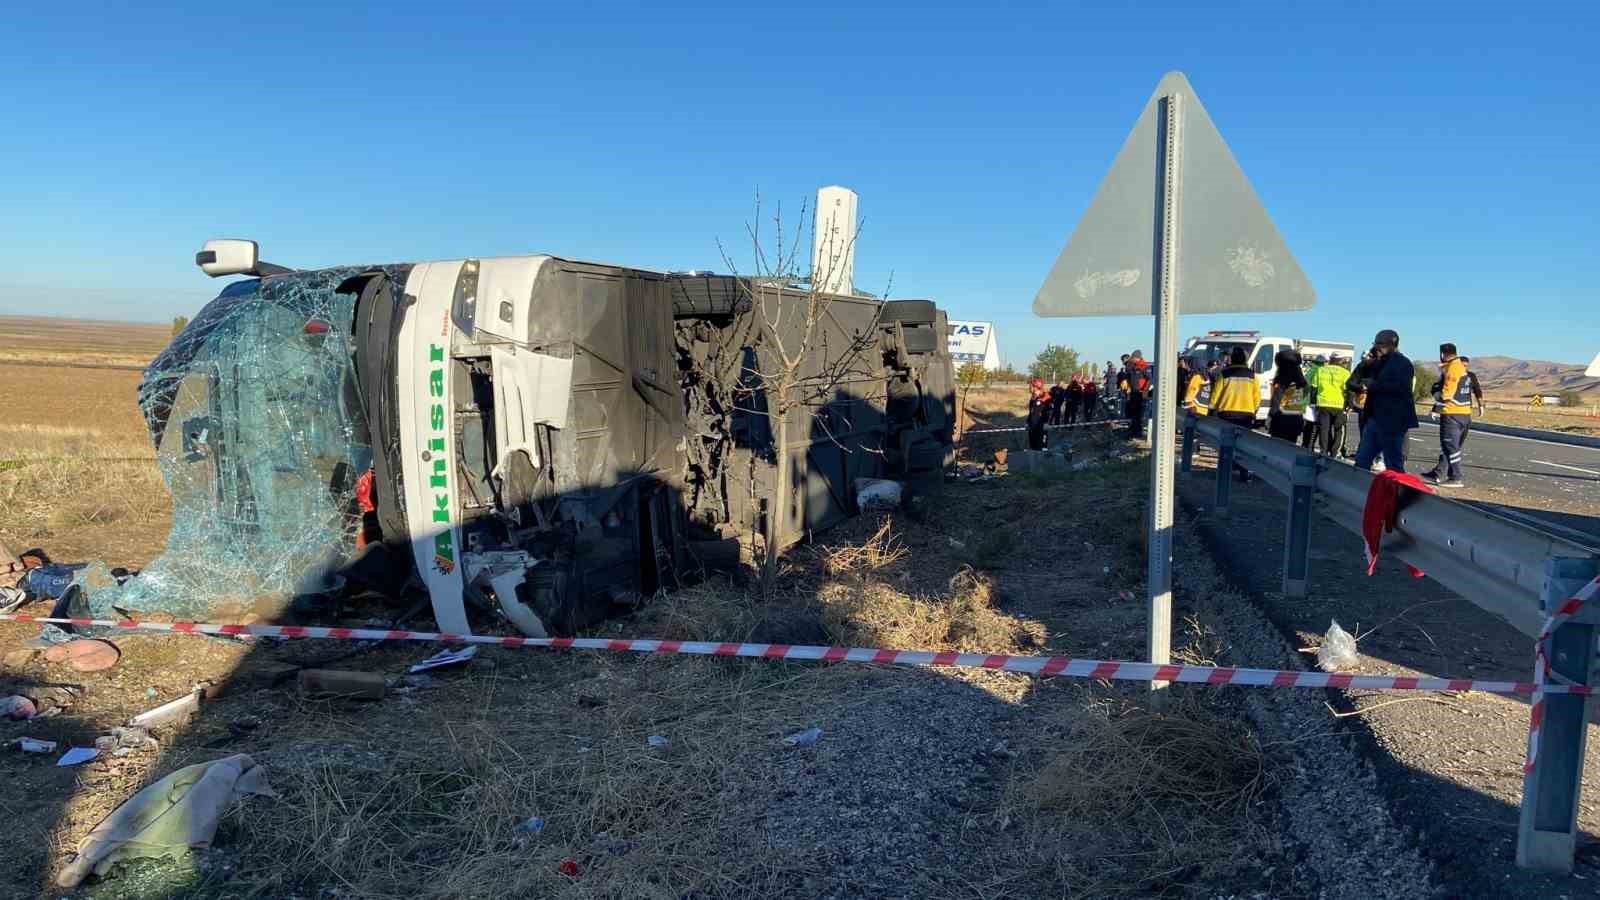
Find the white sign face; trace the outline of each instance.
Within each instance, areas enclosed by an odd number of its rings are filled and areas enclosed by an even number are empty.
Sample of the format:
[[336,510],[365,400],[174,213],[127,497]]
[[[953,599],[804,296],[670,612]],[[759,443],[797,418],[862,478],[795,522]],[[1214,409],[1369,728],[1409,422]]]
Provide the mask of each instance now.
[[994,325],[990,322],[979,321],[949,320],[948,350],[956,367],[975,362],[990,370],[998,369],[1000,364]]
[[1595,358],[1591,363],[1585,373],[1587,377],[1591,377],[1600,378],[1600,354],[1597,354]]
[[1157,171],[1158,143],[1163,140],[1161,98],[1182,94],[1182,137],[1178,248],[1178,299],[1183,313],[1304,310],[1315,304],[1315,293],[1185,77],[1179,72],[1168,72],[1160,81],[1034,300],[1033,312],[1041,316],[1153,315],[1154,311],[1157,208],[1161,194]]

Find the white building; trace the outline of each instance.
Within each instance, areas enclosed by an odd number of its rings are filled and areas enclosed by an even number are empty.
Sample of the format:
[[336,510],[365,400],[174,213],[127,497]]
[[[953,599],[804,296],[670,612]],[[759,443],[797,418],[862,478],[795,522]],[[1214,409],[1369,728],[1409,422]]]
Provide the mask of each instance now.
[[989,371],[998,370],[1001,366],[996,333],[993,323],[984,321],[967,321],[949,320],[948,348],[954,364],[957,368],[968,363],[979,362]]

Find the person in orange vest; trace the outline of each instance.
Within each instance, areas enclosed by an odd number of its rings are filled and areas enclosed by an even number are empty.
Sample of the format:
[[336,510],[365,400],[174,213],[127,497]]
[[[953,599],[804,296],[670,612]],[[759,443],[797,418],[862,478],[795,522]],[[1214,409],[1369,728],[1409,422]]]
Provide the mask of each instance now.
[[1435,406],[1439,413],[1440,457],[1434,468],[1422,474],[1422,478],[1432,481],[1442,487],[1463,487],[1462,464],[1464,456],[1464,443],[1470,430],[1473,407],[1472,380],[1469,376],[1466,362],[1458,356],[1454,343],[1440,344],[1441,381],[1435,384],[1433,394]]
[[1130,437],[1141,440],[1145,435],[1144,421],[1145,415],[1145,407],[1151,385],[1151,372],[1148,362],[1143,358],[1142,351],[1136,350],[1130,355],[1124,375],[1127,381],[1127,416],[1130,421]]

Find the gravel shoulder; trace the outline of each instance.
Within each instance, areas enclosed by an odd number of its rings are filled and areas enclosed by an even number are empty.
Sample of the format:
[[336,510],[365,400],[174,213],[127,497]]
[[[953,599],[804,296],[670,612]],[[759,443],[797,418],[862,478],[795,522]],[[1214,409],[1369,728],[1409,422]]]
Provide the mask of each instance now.
[[[1515,836],[1522,785],[1521,762],[1526,740],[1528,698],[1467,694],[1420,695],[1333,690],[1327,717],[1337,711],[1339,726],[1352,735],[1377,774],[1379,786],[1398,825],[1416,836],[1446,895],[1522,897],[1594,896],[1600,886],[1600,848],[1593,837],[1600,828],[1600,786],[1591,775],[1581,795],[1580,826],[1585,832],[1576,872],[1569,877],[1531,875],[1515,867]],[[1316,647],[1332,619],[1359,636],[1360,673],[1526,679],[1532,663],[1530,641],[1516,630],[1426,578],[1411,578],[1397,561],[1381,559],[1375,576],[1367,578],[1359,538],[1320,517],[1313,524],[1312,587],[1309,598],[1294,601],[1280,594],[1285,498],[1261,482],[1234,486],[1232,508],[1225,522],[1206,514],[1213,499],[1215,471],[1209,453],[1197,454],[1195,474],[1179,478],[1179,496],[1226,577],[1251,599],[1284,638],[1300,647]],[[1600,772],[1600,727],[1591,726],[1586,769]]]

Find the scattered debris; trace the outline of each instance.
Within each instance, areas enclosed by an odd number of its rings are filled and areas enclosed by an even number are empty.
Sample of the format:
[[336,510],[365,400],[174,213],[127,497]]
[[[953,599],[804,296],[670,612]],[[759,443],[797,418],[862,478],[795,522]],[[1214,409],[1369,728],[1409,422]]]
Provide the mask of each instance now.
[[663,736],[657,735],[651,735],[647,737],[647,742],[649,746],[659,749],[665,749],[669,744],[668,739]]
[[1358,660],[1357,646],[1355,638],[1339,626],[1336,620],[1332,620],[1317,653],[1318,666],[1327,672],[1335,672],[1354,666]]
[[158,696],[158,692],[156,688],[152,686],[145,688],[144,694],[147,699],[154,699]]
[[42,655],[45,661],[56,664],[64,663],[74,670],[80,672],[94,672],[103,671],[116,665],[120,658],[120,651],[115,644],[108,641],[95,639],[74,639],[69,641],[55,644],[45,649]]
[[819,727],[814,726],[803,731],[785,738],[783,742],[789,746],[798,747],[807,747],[814,746],[823,733]]
[[12,742],[21,752],[46,754],[54,752],[57,746],[57,742],[25,737],[21,737]]
[[0,700],[0,713],[11,720],[24,720],[32,718],[37,714],[37,709],[33,701],[26,697],[18,695],[11,695]]
[[1131,591],[1125,590],[1119,590],[1117,595],[1119,599],[1126,602],[1132,602],[1135,598]]
[[381,700],[386,693],[387,683],[383,675],[367,672],[327,669],[304,669],[298,673],[298,684],[301,694],[308,697],[371,700]]
[[7,586],[0,586],[0,613],[11,613],[28,602],[28,594],[20,588]]
[[457,650],[443,650],[420,662],[409,667],[408,673],[414,674],[437,668],[465,664],[476,656],[478,649],[478,645],[470,645]]
[[113,728],[110,734],[96,739],[94,743],[97,750],[119,756],[125,756],[134,751],[159,749],[159,743],[143,728],[117,726]]
[[403,689],[408,689],[412,690],[432,688],[436,682],[434,678],[425,674],[407,674],[401,678],[399,682]]
[[247,755],[240,754],[182,768],[141,790],[94,827],[78,846],[76,858],[62,869],[57,878],[57,886],[68,889],[79,884],[92,873],[104,876],[116,862],[126,859],[153,857],[180,857],[190,849],[209,847],[223,813],[237,800],[248,794],[276,796],[266,779],[266,771]]
[[38,636],[29,640],[24,646],[33,649],[44,649],[56,644],[60,644],[72,640],[72,635],[53,623],[43,625]]
[[99,750],[92,747],[72,747],[65,752],[55,764],[59,767],[66,767],[75,766],[92,760],[99,755]]
[[557,867],[559,873],[568,877],[576,879],[579,875],[580,871],[579,865],[575,859],[569,857],[562,860]]
[[149,729],[160,727],[187,719],[191,715],[199,710],[201,691],[194,691],[174,700],[140,714],[129,720],[128,726]]
[[28,665],[36,654],[37,650],[27,647],[23,647],[6,653],[3,658],[3,664],[7,670],[16,670]]
[[513,833],[522,838],[537,836],[545,827],[545,820],[538,816],[532,816],[517,824],[513,829]]
[[862,512],[892,510],[900,506],[903,496],[903,485],[896,481],[886,479],[858,478],[855,482],[857,505]]

